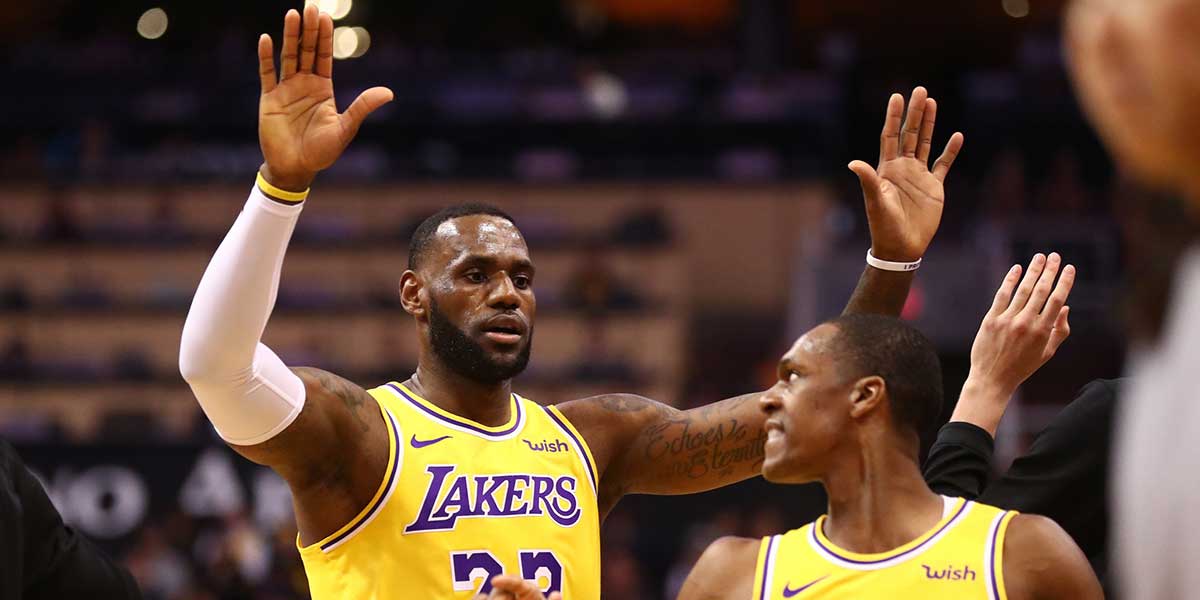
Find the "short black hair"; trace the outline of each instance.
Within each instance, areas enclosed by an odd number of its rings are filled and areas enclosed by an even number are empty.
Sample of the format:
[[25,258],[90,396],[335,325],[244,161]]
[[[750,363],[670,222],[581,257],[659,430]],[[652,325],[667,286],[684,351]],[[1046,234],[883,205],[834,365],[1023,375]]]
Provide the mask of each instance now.
[[944,394],[940,361],[933,343],[918,330],[897,318],[870,314],[852,314],[839,317],[826,322],[837,327],[838,333],[833,344],[841,368],[846,369],[847,376],[856,377],[880,376],[885,381],[894,419],[897,425],[911,430],[923,439],[932,432],[941,414]]
[[415,230],[410,239],[408,262],[408,269],[416,270],[428,249],[435,233],[440,225],[446,221],[461,217],[476,215],[489,215],[505,219],[515,226],[515,221],[511,216],[502,210],[492,205],[481,203],[466,203],[445,208],[426,218]]

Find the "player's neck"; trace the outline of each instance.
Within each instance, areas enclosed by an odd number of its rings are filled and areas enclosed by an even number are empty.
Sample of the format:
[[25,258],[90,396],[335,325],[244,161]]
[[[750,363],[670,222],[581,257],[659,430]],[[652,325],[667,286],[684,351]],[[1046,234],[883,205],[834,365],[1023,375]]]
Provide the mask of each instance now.
[[498,426],[507,423],[511,416],[511,381],[507,380],[494,384],[484,384],[466,378],[434,361],[422,361],[408,383],[418,395],[442,409],[485,426]]
[[823,532],[832,542],[849,551],[861,553],[876,553],[889,551],[917,538],[931,528],[942,518],[943,500],[928,488],[914,458],[892,448],[861,448],[847,456],[822,479],[828,496],[828,513]]

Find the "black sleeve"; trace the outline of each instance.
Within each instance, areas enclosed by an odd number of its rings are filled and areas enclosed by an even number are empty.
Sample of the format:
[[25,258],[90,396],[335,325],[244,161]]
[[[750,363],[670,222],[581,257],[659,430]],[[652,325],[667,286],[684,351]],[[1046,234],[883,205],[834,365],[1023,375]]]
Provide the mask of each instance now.
[[132,577],[74,530],[65,524],[40,483],[20,461],[10,446],[0,441],[0,459],[7,463],[8,482],[20,503],[21,557],[24,568],[21,577],[24,589],[22,600],[65,600],[99,598],[122,600],[139,600],[142,596]]
[[941,428],[925,462],[924,476],[930,488],[936,493],[948,496],[974,499],[979,496],[987,484],[990,474],[994,443],[991,435],[978,426],[963,422],[951,422]]
[[1101,573],[1107,535],[1108,509],[1106,489],[1117,388],[1121,382],[1112,380],[1096,380],[1084,387],[1076,398],[1058,414],[1034,440],[1028,453],[1015,460],[1009,471],[982,494],[979,501],[999,507],[1047,516],[1057,522],[1076,542]]

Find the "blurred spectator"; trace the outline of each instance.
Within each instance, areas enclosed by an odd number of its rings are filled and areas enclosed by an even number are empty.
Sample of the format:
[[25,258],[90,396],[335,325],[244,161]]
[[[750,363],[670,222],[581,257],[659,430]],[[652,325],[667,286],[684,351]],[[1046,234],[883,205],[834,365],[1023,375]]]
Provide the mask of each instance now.
[[612,229],[611,240],[618,245],[645,247],[664,245],[672,240],[672,233],[665,214],[657,207],[652,206],[636,210],[622,217]]
[[66,287],[61,291],[60,302],[65,308],[90,309],[104,308],[110,305],[110,298],[101,281],[91,272],[82,268],[77,268],[68,279]]
[[583,360],[566,374],[570,380],[581,383],[598,382],[602,383],[633,382],[638,378],[634,367],[618,353],[614,353],[607,341],[606,321],[594,318],[587,321],[582,328],[586,337],[586,344],[581,355]]
[[593,243],[587,247],[583,258],[570,275],[565,286],[564,299],[567,307],[585,312],[592,316],[601,316],[610,311],[635,309],[643,305],[635,292],[621,281],[609,263],[605,250],[601,244]]
[[0,350],[0,379],[15,380],[30,380],[33,376],[33,367],[27,342],[22,336],[14,334]]
[[1059,216],[1083,216],[1089,209],[1097,211],[1089,196],[1089,192],[1084,183],[1079,159],[1072,150],[1064,148],[1057,153],[1051,164],[1051,169],[1036,194],[1039,210]]
[[1010,149],[1001,153],[993,161],[980,187],[986,216],[991,220],[1007,222],[1020,217],[1026,210],[1025,202],[1028,194],[1024,159],[1018,151]]
[[66,190],[59,186],[51,186],[41,234],[42,239],[52,242],[72,242],[82,240],[83,234],[76,215],[68,199]]
[[28,310],[31,306],[31,299],[26,286],[25,282],[14,277],[7,280],[0,289],[0,310],[19,311]]

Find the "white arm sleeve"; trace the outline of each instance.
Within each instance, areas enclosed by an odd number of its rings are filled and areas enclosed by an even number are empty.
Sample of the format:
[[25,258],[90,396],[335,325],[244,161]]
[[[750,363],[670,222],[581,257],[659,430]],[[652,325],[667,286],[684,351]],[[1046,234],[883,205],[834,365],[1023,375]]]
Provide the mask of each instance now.
[[235,445],[254,445],[267,441],[288,427],[300,413],[305,399],[304,383],[260,340],[276,299],[284,254],[303,205],[286,205],[267,198],[256,185],[242,211],[210,262],[201,280],[183,329],[180,353],[180,370],[210,421],[224,440]]

